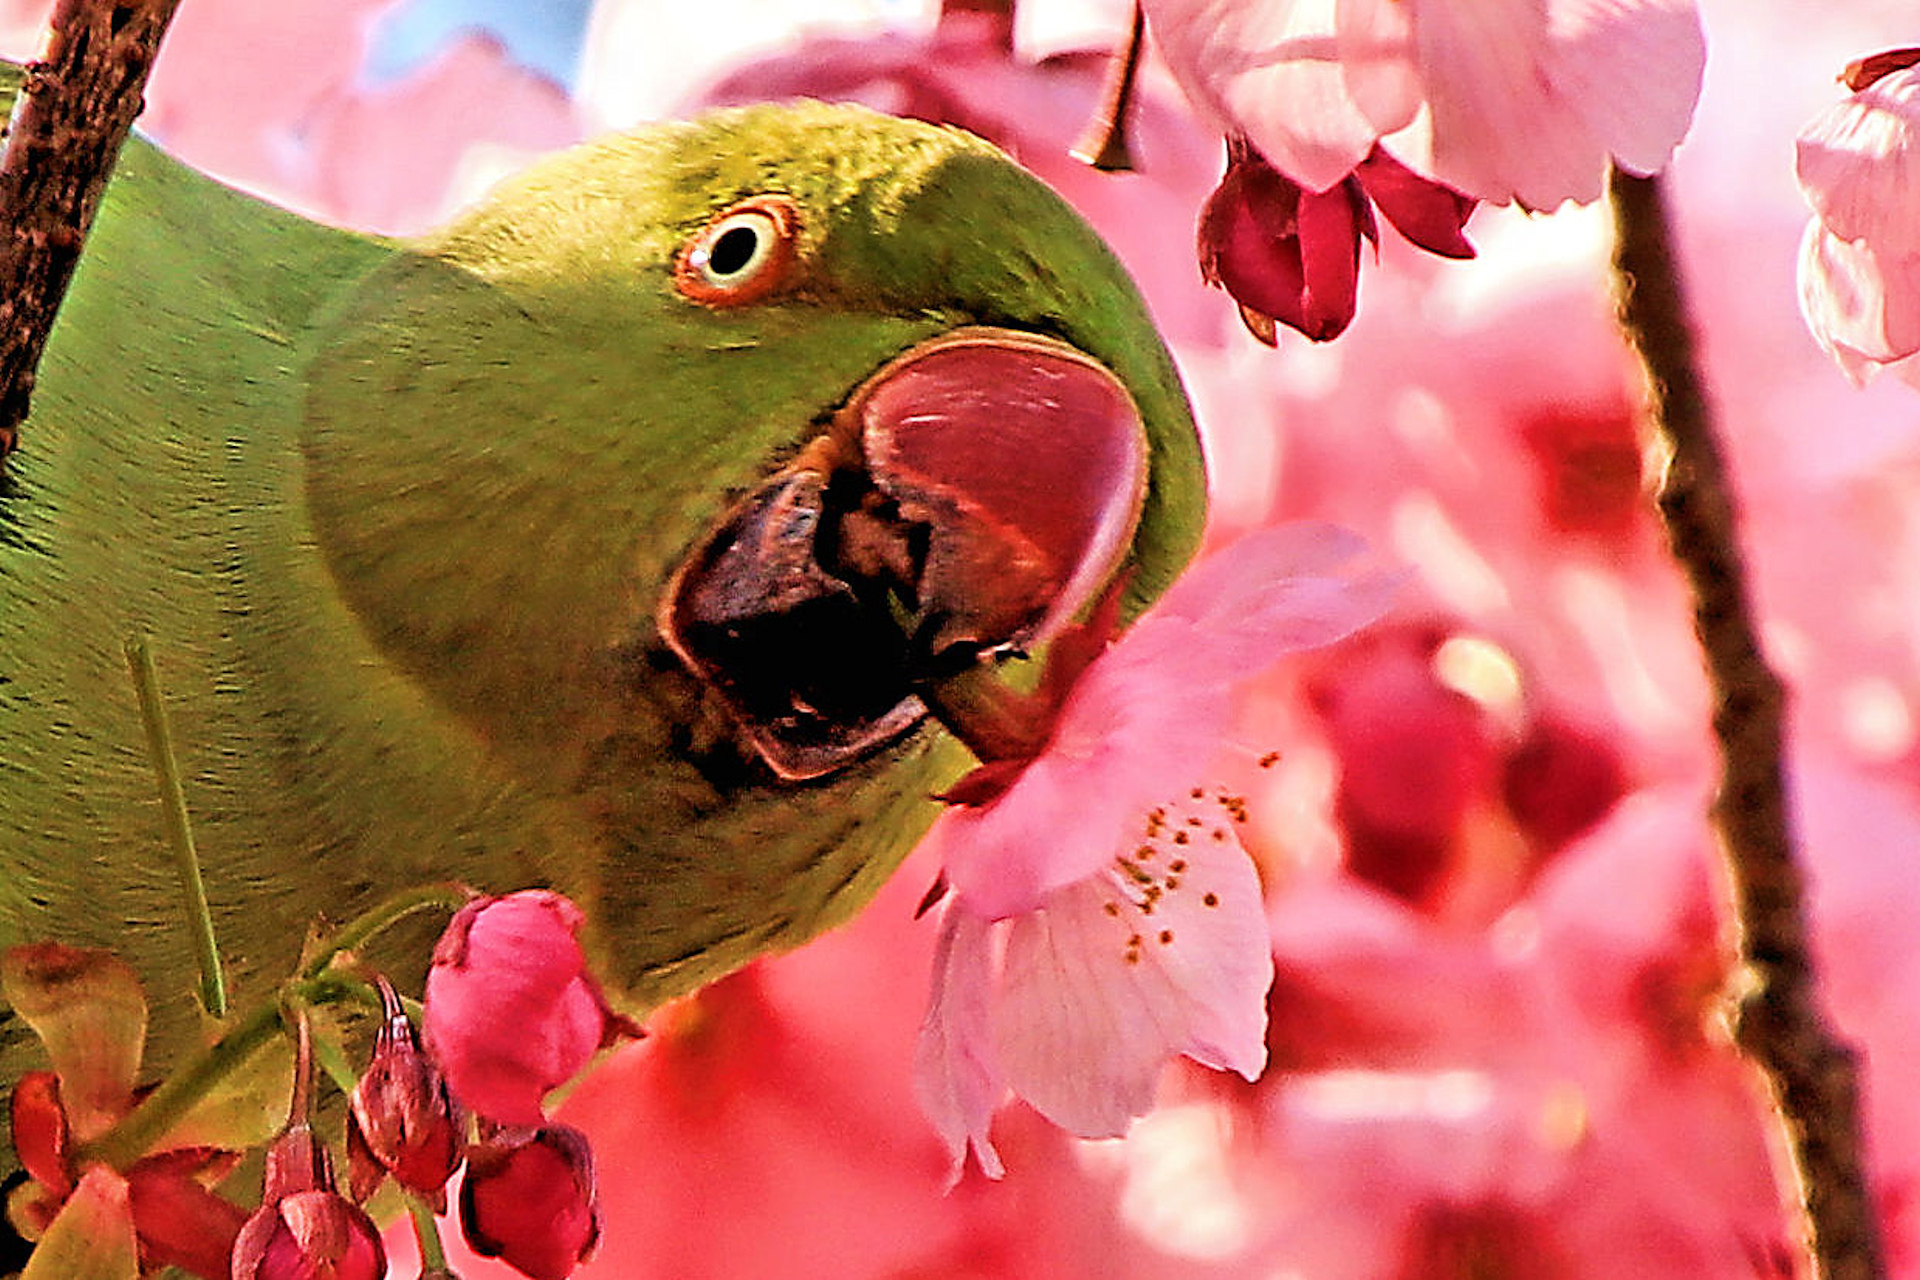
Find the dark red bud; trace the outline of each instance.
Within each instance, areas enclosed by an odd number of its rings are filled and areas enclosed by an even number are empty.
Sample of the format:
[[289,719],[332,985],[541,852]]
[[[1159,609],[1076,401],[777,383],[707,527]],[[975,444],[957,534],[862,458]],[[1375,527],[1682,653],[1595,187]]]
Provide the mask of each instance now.
[[461,1225],[467,1244],[480,1256],[500,1258],[534,1280],[562,1280],[591,1255],[601,1233],[591,1151],[583,1133],[557,1124],[534,1131],[501,1131],[468,1151],[468,1168],[459,1193]]
[[465,1119],[437,1067],[424,1051],[392,985],[383,977],[378,980],[387,1017],[377,1036],[369,1068],[359,1081],[350,1099],[347,1132],[350,1194],[355,1201],[365,1203],[386,1176],[426,1199],[438,1214],[446,1211],[445,1185],[461,1161]]
[[[242,1225],[233,1246],[231,1280],[379,1280],[386,1275],[385,1255],[378,1230],[361,1208],[336,1192],[331,1157],[304,1120],[296,1120],[274,1140],[266,1152],[263,1203]],[[305,1112],[296,1090],[296,1116]]]
[[335,1183],[331,1157],[323,1143],[319,1142],[306,1122],[302,1120],[291,1124],[270,1144],[265,1154],[263,1201],[271,1201],[300,1192],[312,1190],[334,1190]]
[[234,1244],[231,1280],[380,1280],[388,1274],[381,1235],[365,1212],[344,1197],[328,1190],[300,1191],[263,1205],[243,1225]]
[[[1201,272],[1208,283],[1224,288],[1246,312],[1280,321],[1318,342],[1337,337],[1352,319],[1356,305],[1360,239],[1374,237],[1371,211],[1358,184],[1351,176],[1323,192],[1309,192],[1278,171],[1242,139],[1230,139],[1228,170],[1203,209],[1197,234]],[[1270,341],[1271,329],[1249,320],[1249,329],[1264,341]]]

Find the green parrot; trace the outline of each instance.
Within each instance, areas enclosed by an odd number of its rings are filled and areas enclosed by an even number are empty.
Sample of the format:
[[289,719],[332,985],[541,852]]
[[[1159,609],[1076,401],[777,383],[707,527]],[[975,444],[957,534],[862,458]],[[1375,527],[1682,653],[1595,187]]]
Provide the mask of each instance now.
[[[142,973],[155,1004],[150,1065],[163,1069],[194,1031],[193,962],[122,642],[151,637],[219,939],[242,1003],[290,971],[312,918],[343,919],[399,886],[455,878],[492,891],[551,884],[583,905],[600,974],[635,1013],[846,919],[878,888],[938,812],[932,797],[966,767],[940,693],[1033,652],[1116,582],[1134,612],[1169,583],[1195,548],[1205,501],[1200,447],[1176,371],[1124,269],[1067,204],[991,146],[965,133],[843,106],[805,103],[737,109],[596,141],[544,160],[436,235],[396,242],[324,226],[226,188],[134,138],[121,158],[41,368],[33,409],[0,491],[0,945],[45,937],[115,949]],[[1,1024],[6,1078],[33,1064],[32,1039],[14,1018]]]

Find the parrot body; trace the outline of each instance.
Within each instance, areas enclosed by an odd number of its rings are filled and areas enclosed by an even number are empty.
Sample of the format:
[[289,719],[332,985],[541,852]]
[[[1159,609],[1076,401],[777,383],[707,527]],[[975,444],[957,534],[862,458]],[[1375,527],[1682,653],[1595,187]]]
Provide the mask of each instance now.
[[[1001,155],[967,135],[845,108],[808,104],[736,111],[589,144],[541,164],[439,235],[401,244],[325,227],[220,186],[135,139],[123,154],[42,365],[32,413],[0,491],[0,945],[46,937],[116,949],[143,974],[155,1006],[155,1068],[164,1068],[192,1032],[192,956],[122,642],[143,633],[158,663],[219,941],[246,1002],[288,972],[316,915],[339,921],[405,885],[454,878],[488,890],[555,885],[587,909],[590,947],[620,1000],[636,1012],[844,919],[873,893],[927,825],[965,753],[924,719],[896,716],[819,777],[782,778],[741,742],[734,710],[662,640],[661,593],[726,510],[805,450],[855,388],[902,352],[956,330],[993,325],[1071,344],[1113,372],[1140,407],[1152,466],[1127,557],[1136,601],[1160,591],[1192,551],[1202,511],[1200,455],[1177,376],[1124,272],[1066,205]],[[34,1060],[29,1036],[13,1020],[0,1027],[9,1079]]]

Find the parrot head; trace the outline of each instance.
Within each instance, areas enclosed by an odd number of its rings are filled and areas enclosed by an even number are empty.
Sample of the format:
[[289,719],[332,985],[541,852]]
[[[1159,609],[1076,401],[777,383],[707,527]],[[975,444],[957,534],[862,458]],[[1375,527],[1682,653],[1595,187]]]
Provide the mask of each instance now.
[[359,644],[401,676],[417,733],[458,739],[486,763],[479,789],[520,815],[513,836],[542,876],[584,900],[612,966],[643,1006],[844,918],[900,860],[936,810],[926,797],[957,770],[958,755],[927,722],[927,683],[1039,647],[1118,579],[1134,612],[1175,577],[1196,544],[1205,501],[1200,448],[1177,373],[1119,262],[1063,200],[988,144],[961,132],[824,103],[740,108],[585,145],[526,172],[461,221],[376,268],[338,305],[307,351],[301,454],[311,531]]

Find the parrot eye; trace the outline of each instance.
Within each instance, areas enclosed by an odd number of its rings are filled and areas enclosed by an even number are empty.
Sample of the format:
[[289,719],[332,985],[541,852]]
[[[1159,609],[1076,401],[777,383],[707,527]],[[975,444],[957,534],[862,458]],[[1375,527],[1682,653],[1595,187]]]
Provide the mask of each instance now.
[[757,196],[733,206],[718,215],[682,249],[674,271],[675,288],[688,299],[712,307],[729,307],[757,301],[770,295],[786,281],[795,259],[795,241],[799,221],[797,207],[783,196]]

